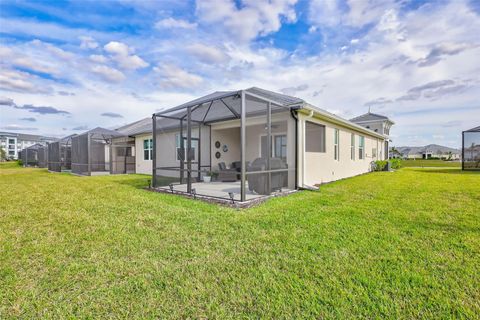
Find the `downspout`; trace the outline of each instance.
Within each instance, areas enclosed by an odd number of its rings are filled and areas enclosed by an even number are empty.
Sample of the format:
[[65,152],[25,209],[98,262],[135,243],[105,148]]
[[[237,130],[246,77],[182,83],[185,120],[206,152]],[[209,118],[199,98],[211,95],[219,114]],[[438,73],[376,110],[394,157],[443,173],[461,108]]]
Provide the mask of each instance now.
[[[303,133],[302,138],[302,187],[298,186],[297,179],[296,180],[296,188],[298,188],[310,190],[318,190],[318,188],[316,187],[306,185],[304,181],[305,181],[305,165],[306,167],[305,158],[305,136]],[[298,124],[299,120],[298,115],[298,110],[302,109],[304,107],[302,106],[295,106],[291,108],[292,117],[293,115],[296,120],[296,137],[298,143]],[[314,114],[314,110],[310,110],[308,115],[306,116],[305,120],[311,119],[312,118]],[[296,158],[298,161],[298,148],[296,148]],[[297,178],[298,166],[298,162],[297,164],[296,172],[296,176]]]
[[293,108],[291,108],[290,111],[291,115],[295,120],[295,189],[298,189],[298,146],[297,148],[298,142],[298,121],[299,121],[297,113],[297,109]]
[[[303,160],[302,180],[302,184],[303,184],[302,188],[309,190],[318,190],[318,188],[311,186],[306,185],[305,182],[305,169],[306,165],[305,154],[306,149],[305,146],[305,134],[303,137],[303,148],[302,146],[303,152],[302,150],[303,154],[302,160]],[[310,110],[309,114],[307,115],[305,120],[311,119],[312,118],[314,114],[314,110]]]

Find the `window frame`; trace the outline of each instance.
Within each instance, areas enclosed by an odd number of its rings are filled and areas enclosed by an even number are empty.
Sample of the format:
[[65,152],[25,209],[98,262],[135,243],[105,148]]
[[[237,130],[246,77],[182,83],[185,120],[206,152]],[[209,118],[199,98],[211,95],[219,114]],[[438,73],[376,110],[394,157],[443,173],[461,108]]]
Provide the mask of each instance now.
[[[305,121],[305,125],[304,132],[305,132],[304,137],[305,152],[326,153],[326,148],[327,150],[326,143],[326,126],[322,124],[311,121]],[[307,128],[309,125],[319,127],[323,136],[319,145],[313,144],[309,144],[308,141]],[[315,151],[309,151],[309,147],[313,147],[311,146],[315,146],[319,149],[318,152],[315,148]]]
[[[149,161],[153,160],[153,138],[149,138],[151,139],[143,139],[143,160],[145,161]],[[147,143],[147,148],[145,144],[145,143]]]
[[355,134],[353,133],[351,133],[351,145],[350,149],[351,153],[351,160],[355,161],[355,150],[356,152],[355,147]]
[[365,158],[365,136],[363,136],[359,135],[359,149],[358,147],[359,153],[359,160],[364,160]]
[[[181,141],[180,133],[176,133],[175,136],[175,161],[181,161],[181,160],[178,153],[179,149],[180,149]],[[194,162],[198,161],[197,156],[197,151],[199,138],[192,137],[191,140],[191,147],[193,151],[194,157],[191,161]],[[187,153],[187,137],[183,137],[184,141],[184,155],[188,154]],[[188,161],[185,159],[183,159],[183,161]]]
[[340,135],[340,131],[338,128],[334,128],[334,160],[339,161],[340,161],[340,152],[339,145]]

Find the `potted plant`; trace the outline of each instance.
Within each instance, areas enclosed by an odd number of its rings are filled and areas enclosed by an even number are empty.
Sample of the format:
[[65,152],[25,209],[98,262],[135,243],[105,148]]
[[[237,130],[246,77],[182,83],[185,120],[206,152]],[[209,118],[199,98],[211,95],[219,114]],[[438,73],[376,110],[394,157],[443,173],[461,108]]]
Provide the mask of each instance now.
[[213,174],[211,171],[207,171],[204,176],[203,179],[204,182],[206,183],[210,183],[212,178]]

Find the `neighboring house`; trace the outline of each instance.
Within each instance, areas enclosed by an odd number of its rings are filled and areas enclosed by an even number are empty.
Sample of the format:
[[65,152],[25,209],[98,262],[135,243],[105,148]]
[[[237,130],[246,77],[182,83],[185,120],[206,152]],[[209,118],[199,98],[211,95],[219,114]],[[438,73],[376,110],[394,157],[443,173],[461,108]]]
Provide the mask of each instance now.
[[0,132],[0,148],[4,149],[6,153],[7,158],[14,159],[19,159],[18,154],[21,150],[36,144],[45,145],[50,142],[53,142],[57,140],[56,138],[27,134],[7,132]]
[[[369,112],[368,113],[361,115],[349,120],[375,132],[388,136],[390,135],[390,130],[394,123],[388,117],[381,115]],[[388,159],[389,147],[389,143],[388,139],[385,143],[384,149],[383,151]]]
[[[244,201],[280,192],[287,192],[301,188],[310,188],[316,185],[369,172],[372,168],[371,161],[387,159],[388,154],[389,130],[394,123],[386,117],[369,113],[349,121],[312,105],[301,99],[254,87],[245,90],[221,92],[216,92],[153,115],[153,173],[152,182],[155,188],[225,199]],[[219,175],[214,183],[204,183],[205,177],[211,170]]]
[[436,158],[448,160],[459,160],[461,157],[461,150],[457,149],[434,144],[430,144],[430,145],[418,147],[407,147],[409,146],[401,147],[397,147],[396,149],[400,155],[401,158],[406,159],[425,159]]
[[122,126],[115,130],[134,140],[134,147],[132,151],[135,157],[135,173],[140,174],[152,174],[152,152],[153,148],[152,127],[152,118],[148,117],[132,123]]

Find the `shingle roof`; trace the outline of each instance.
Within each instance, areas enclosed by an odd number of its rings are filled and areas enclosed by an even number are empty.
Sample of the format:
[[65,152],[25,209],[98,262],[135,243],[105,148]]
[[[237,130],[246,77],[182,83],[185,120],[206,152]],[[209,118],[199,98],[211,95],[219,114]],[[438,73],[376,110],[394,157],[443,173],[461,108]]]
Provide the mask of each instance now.
[[116,129],[115,130],[126,136],[132,136],[145,133],[151,133],[152,131],[152,118],[148,117],[123,126]]
[[350,119],[350,121],[358,123],[359,122],[369,121],[382,120],[386,120],[390,121],[388,117],[381,115],[369,112],[368,113],[358,116],[354,118]]

